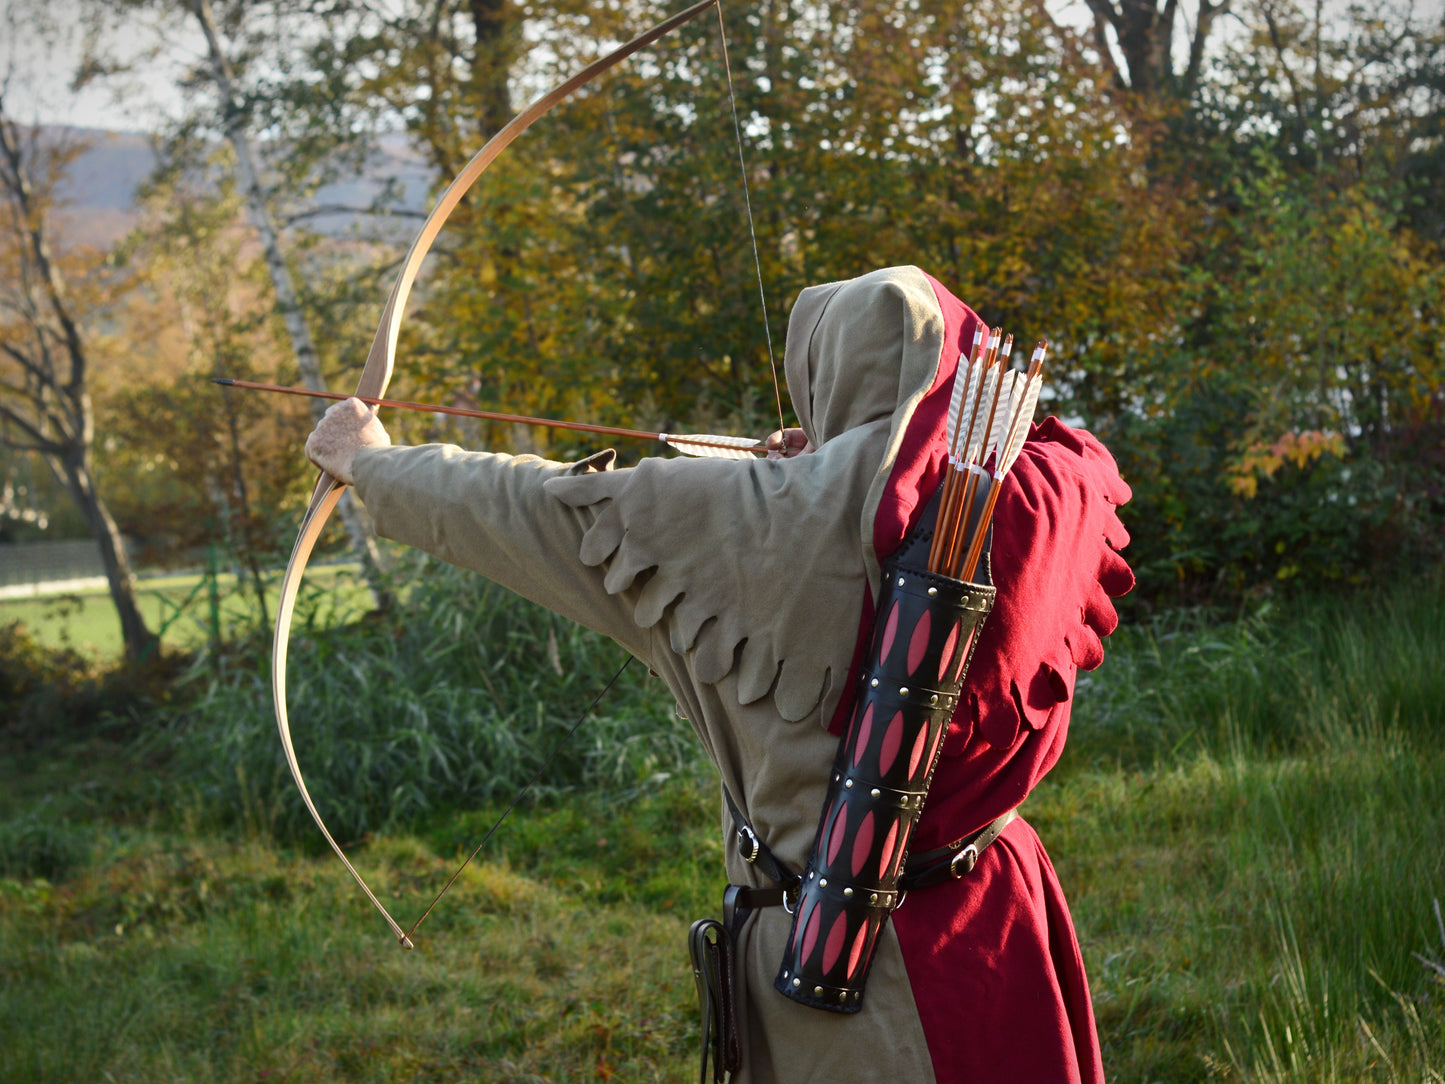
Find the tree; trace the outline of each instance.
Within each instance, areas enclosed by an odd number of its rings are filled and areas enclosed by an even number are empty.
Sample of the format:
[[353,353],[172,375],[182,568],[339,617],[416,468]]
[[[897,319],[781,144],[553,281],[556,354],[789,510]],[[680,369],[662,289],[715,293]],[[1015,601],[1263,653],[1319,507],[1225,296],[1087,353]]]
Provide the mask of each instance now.
[[[187,8],[200,27],[206,43],[209,77],[215,88],[219,126],[232,149],[238,187],[245,199],[249,217],[260,239],[274,294],[276,307],[284,322],[303,383],[316,390],[326,390],[317,348],[274,223],[270,203],[247,127],[247,110],[239,95],[232,63],[221,40],[209,0],[186,0]],[[365,516],[348,489],[337,509],[379,608],[388,605],[390,596],[381,572],[379,551]],[[314,413],[318,420],[325,407],[317,400]]]
[[4,247],[0,254],[6,265],[0,289],[0,421],[0,439],[6,446],[40,456],[80,510],[99,548],[111,595],[118,614],[127,656],[137,660],[153,648],[156,640],[137,608],[131,571],[120,532],[96,485],[92,457],[94,418],[91,396],[92,369],[87,321],[105,313],[106,289],[73,291],[49,237],[48,215],[56,182],[66,161],[63,152],[41,150],[38,129],[21,127],[6,113],[4,95],[0,92],[0,194],[3,198]]
[[172,360],[137,379],[111,385],[99,410],[110,434],[102,473],[130,481],[115,509],[118,520],[144,522],[151,542],[192,561],[201,549],[234,566],[239,582],[250,587],[263,622],[268,621],[267,573],[291,544],[290,525],[280,513],[301,498],[310,473],[294,452],[305,436],[308,414],[298,401],[219,391],[206,377],[269,379],[286,360],[289,345],[283,327],[273,312],[269,276],[225,168],[199,181],[188,169],[163,167],[153,174],[142,196],[143,219],[116,256],[144,287],[121,315],[128,337],[154,344]]
[[1130,342],[1133,399],[1111,413],[1117,451],[1137,493],[1132,514],[1143,518],[1133,551],[1149,569],[1149,590],[1192,601],[1289,582],[1370,581],[1438,557],[1445,471],[1440,452],[1445,414],[1445,359],[1438,342],[1444,304],[1438,174],[1422,167],[1440,154],[1445,28],[1404,5],[1376,2],[1331,15],[1320,5],[1256,0],[1236,9],[1244,32],[1223,39],[1185,124],[1171,129],[1174,161],[1190,164],[1194,189],[1181,209],[1192,216],[1190,257],[1180,267],[1175,319]]
[[[1290,0],[1255,0],[1240,11],[1243,33],[1230,38],[1217,57],[1209,85],[1202,89],[1195,111],[1206,139],[1225,138],[1246,152],[1238,157],[1247,164],[1250,149],[1266,147],[1273,159],[1299,172],[1310,172],[1335,189],[1355,182],[1410,179],[1421,201],[1439,205],[1442,191],[1438,162],[1445,123],[1445,15],[1430,16],[1399,0],[1371,0],[1340,13]],[[1441,220],[1438,210],[1427,218],[1438,226]]]
[[[1294,562],[1260,548],[1328,533],[1345,478],[1379,467],[1396,491],[1439,486],[1429,471],[1401,481],[1406,447],[1427,445],[1438,413],[1438,336],[1445,33],[1381,0],[1330,21],[1325,8],[1274,0],[1091,0],[1094,27],[1077,30],[1052,19],[1041,1],[867,0],[848,5],[766,0],[725,9],[732,84],[711,17],[688,24],[577,94],[510,149],[457,210],[416,293],[399,344],[409,395],[665,430],[693,426],[755,433],[774,424],[768,342],[779,355],[789,303],[802,286],[910,262],[935,273],[993,324],[1053,342],[1048,409],[1113,439],[1135,486],[1136,549],[1154,586],[1177,579],[1189,600],[1271,578]],[[358,360],[355,321],[318,302],[316,283],[351,276],[336,244],[313,249],[286,222],[282,199],[307,193],[334,154],[351,153],[385,124],[400,124],[440,178],[453,174],[521,100],[557,83],[673,6],[658,0],[568,0],[529,9],[492,0],[414,0],[392,5],[213,2],[216,44],[192,85],[198,103],[232,102],[193,114],[197,135],[241,130],[277,231],[269,266],[288,266],[323,369]],[[730,110],[736,95],[766,301],[760,305]],[[1354,576],[1368,556],[1363,532],[1318,567]],[[576,447],[562,436],[506,434],[507,447],[566,455]],[[1398,504],[1386,519],[1438,514],[1425,502]],[[394,420],[431,438],[453,435],[434,421]],[[232,62],[231,91],[217,95],[216,57]],[[106,0],[178,13],[177,0]],[[211,9],[184,0],[189,23]],[[1255,497],[1234,487],[1253,470]],[[1225,13],[1240,29],[1219,33]]]
[[[1230,12],[1232,0],[1198,0],[1192,24],[1179,0],[1164,0],[1161,7],[1153,0],[1085,0],[1092,16],[1093,43],[1100,63],[1112,77],[1116,86],[1142,98],[1173,98],[1187,102],[1195,92],[1204,69],[1205,47],[1218,19]],[[1182,24],[1188,40],[1188,57],[1182,72],[1176,71],[1175,43]],[[1122,68],[1114,56],[1116,48],[1123,62]]]

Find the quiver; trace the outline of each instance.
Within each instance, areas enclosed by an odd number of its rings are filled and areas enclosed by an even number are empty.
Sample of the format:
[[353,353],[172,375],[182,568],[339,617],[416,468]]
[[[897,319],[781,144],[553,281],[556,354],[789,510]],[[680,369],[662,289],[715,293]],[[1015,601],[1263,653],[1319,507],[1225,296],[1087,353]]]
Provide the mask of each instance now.
[[793,909],[792,925],[775,988],[796,1002],[839,1013],[858,1013],[875,946],[890,912],[901,900],[899,881],[949,722],[954,713],[978,633],[995,600],[993,586],[952,579],[908,565],[925,563],[911,552],[884,564],[875,621],[850,721],[839,743],[823,813]]

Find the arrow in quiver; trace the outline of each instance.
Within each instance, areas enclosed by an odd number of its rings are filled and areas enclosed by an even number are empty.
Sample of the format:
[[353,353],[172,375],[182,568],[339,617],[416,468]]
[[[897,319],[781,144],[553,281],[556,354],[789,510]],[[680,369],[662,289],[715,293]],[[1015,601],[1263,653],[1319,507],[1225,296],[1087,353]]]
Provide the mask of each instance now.
[[795,1001],[836,1012],[860,1011],[864,984],[886,918],[900,900],[899,880],[949,721],[955,710],[979,628],[994,604],[994,588],[894,563],[885,564],[875,623],[851,719],[840,744],[813,849],[800,886],[787,947],[774,987]]

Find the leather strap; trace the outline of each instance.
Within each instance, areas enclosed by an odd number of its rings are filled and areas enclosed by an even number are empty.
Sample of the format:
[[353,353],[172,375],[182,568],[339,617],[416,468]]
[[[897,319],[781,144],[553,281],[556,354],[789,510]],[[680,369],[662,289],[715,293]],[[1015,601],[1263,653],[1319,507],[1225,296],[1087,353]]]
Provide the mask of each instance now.
[[742,1013],[743,984],[738,979],[736,949],[739,934],[756,909],[783,905],[796,891],[800,878],[774,857],[740,811],[725,787],[724,792],[737,832],[734,840],[741,856],[776,884],[772,887],[729,885],[724,893],[723,920],[701,919],[693,923],[689,933],[689,951],[698,992],[701,1017],[701,1050],[699,1084],[707,1084],[709,1063],[714,1084],[722,1084],[728,1074],[739,1071],[742,1062],[741,1041],[738,1023]]
[[736,938],[725,923],[709,918],[695,921],[689,931],[689,948],[701,1011],[701,1039],[699,1084],[707,1084],[709,1063],[713,1064],[713,1084],[722,1084],[729,1073],[736,1072],[741,1067],[741,1043],[737,1024],[736,953]]
[[905,891],[932,886],[950,879],[960,879],[974,868],[981,852],[999,836],[1002,832],[1019,815],[1016,808],[1007,812],[973,835],[959,839],[943,847],[909,856],[904,873],[900,880],[900,887]]
[[775,857],[763,842],[741,811],[725,786],[723,792],[736,829],[735,842],[741,857],[756,868],[767,879],[788,888],[796,887],[802,879]]
[[[898,886],[905,891],[929,886],[965,876],[975,867],[979,856],[1019,814],[1016,807],[1002,815],[975,833],[958,839],[942,847],[909,855]],[[736,829],[735,842],[741,856],[780,887],[768,889],[729,886],[729,892],[739,890],[738,904],[744,910],[736,925],[728,925],[736,933],[753,909],[784,904],[801,879],[772,854],[742,813],[725,787],[724,795]]]
[[[689,949],[701,1012],[699,1084],[708,1084],[708,1070],[711,1063],[713,1084],[721,1084],[742,1066],[739,1022],[745,988],[738,973],[736,947],[740,933],[756,909],[786,905],[796,898],[800,879],[769,851],[725,787],[723,792],[736,829],[735,842],[741,856],[776,884],[770,887],[729,885],[725,891],[722,922],[709,918],[695,921],[689,931]],[[979,855],[1019,814],[1012,809],[972,835],[958,839],[944,847],[910,856],[899,886],[905,891],[963,877],[975,867]]]

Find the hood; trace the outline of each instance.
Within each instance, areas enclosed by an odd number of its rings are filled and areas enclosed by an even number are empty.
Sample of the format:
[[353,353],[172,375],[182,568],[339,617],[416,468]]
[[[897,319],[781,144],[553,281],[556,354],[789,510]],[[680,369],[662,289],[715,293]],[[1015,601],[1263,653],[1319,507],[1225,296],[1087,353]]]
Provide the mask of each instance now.
[[552,479],[546,489],[568,505],[596,510],[580,554],[586,565],[603,568],[609,593],[636,592],[635,618],[643,628],[661,626],[674,650],[691,657],[697,680],[714,683],[734,677],[742,704],[772,695],[783,718],[797,719],[837,705],[855,649],[855,632],[879,576],[878,561],[896,546],[942,475],[944,453],[942,429],[961,343],[972,336],[977,317],[916,267],[899,267],[802,291],[788,325],[785,370],[795,410],[816,451],[787,460],[647,459],[633,468]]

